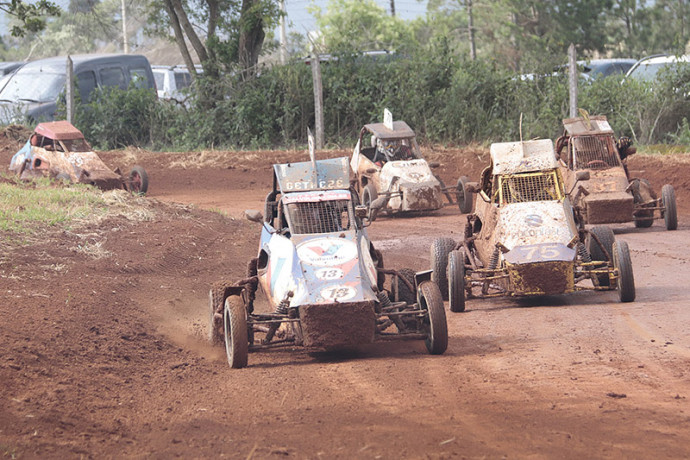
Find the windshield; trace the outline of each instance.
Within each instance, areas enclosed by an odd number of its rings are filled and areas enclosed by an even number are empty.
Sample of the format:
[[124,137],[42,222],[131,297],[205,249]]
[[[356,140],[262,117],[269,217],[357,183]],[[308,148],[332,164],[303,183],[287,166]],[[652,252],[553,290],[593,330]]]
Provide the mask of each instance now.
[[290,203],[286,205],[289,225],[290,229],[293,234],[303,234],[328,233],[349,230],[351,226],[353,213],[350,200],[332,200],[328,201],[300,202]]
[[572,143],[574,154],[574,169],[607,169],[613,167],[620,166],[620,159],[615,149],[613,136],[608,135],[604,136],[577,136],[572,139]]
[[66,140],[62,141],[68,151],[73,152],[88,152],[92,150],[88,144],[85,139],[75,139],[73,140]]
[[528,173],[500,176],[499,181],[499,201],[500,205],[525,202],[559,200],[563,198],[563,188],[556,170],[546,172]]
[[14,74],[0,93],[0,99],[14,101],[45,102],[52,102],[56,101],[60,92],[64,90],[65,82],[65,74],[50,73],[44,72],[25,72]]

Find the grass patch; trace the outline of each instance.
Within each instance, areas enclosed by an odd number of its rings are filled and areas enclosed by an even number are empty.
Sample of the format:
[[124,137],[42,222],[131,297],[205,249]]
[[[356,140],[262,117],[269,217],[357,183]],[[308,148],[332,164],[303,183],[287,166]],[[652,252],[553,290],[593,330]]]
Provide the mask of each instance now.
[[95,219],[107,213],[107,206],[100,191],[89,186],[77,184],[66,187],[59,185],[48,179],[39,179],[28,183],[8,181],[1,181],[0,186],[0,231],[9,232],[21,235],[33,235],[45,228],[59,225],[69,228],[70,224],[76,220],[81,221]]

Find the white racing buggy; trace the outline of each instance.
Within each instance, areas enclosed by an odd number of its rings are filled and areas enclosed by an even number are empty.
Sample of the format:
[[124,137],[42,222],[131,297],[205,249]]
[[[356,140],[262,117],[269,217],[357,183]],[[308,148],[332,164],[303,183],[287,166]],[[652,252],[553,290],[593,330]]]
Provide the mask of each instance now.
[[628,138],[615,139],[614,133],[605,116],[587,116],[562,120],[566,133],[557,140],[557,149],[566,187],[571,187],[574,183],[576,174],[580,171],[588,171],[591,179],[584,185],[580,186],[573,204],[577,212],[587,224],[607,224],[633,222],[637,228],[651,227],[655,219],[663,219],[667,230],[677,230],[677,215],[675,191],[670,183],[662,186],[660,199],[645,178],[629,178],[625,159],[636,151]]
[[67,121],[48,122],[37,125],[30,138],[21,150],[16,153],[11,160],[9,169],[14,172],[23,180],[39,177],[49,177],[76,183],[93,185],[103,190],[124,189],[137,194],[145,194],[148,188],[148,175],[142,166],[134,166],[128,177],[123,177],[118,170],[112,171],[93,150],[80,131]]
[[[447,204],[454,204],[453,195],[457,196],[457,202],[462,213],[471,212],[471,200],[465,200],[464,180],[459,180],[457,188],[448,188],[438,176],[433,174],[431,169],[439,166],[439,163],[428,163],[422,156],[413,130],[403,121],[393,121],[391,113],[386,109],[383,123],[367,124],[362,128],[350,162],[354,175],[354,184],[365,207],[380,197],[385,199],[381,212],[392,213],[438,210]],[[377,210],[372,210],[374,217]]]
[[[627,242],[616,240],[610,228],[603,226],[586,230],[583,223],[577,220],[565,189],[551,140],[535,140],[531,141],[492,144],[490,151],[492,164],[483,171],[480,184],[470,184],[469,188],[478,193],[474,214],[468,215],[463,242],[457,242],[449,238],[438,238],[431,246],[433,278],[447,295],[451,312],[464,311],[466,298],[479,297],[556,295],[582,290],[619,290],[620,301],[629,302],[636,298],[633,272]],[[578,180],[588,180],[588,172],[578,173]]]
[[[262,223],[258,256],[250,261],[247,278],[234,284],[215,283],[210,292],[210,340],[216,343],[224,341],[229,365],[234,368],[241,368],[247,365],[249,351],[282,346],[300,346],[325,350],[341,349],[388,339],[423,339],[430,354],[442,354],[447,346],[447,328],[442,296],[429,271],[416,273],[409,270],[385,270],[380,252],[375,250],[365,231],[366,208],[357,205],[357,195],[348,189],[349,171],[346,157],[319,161],[274,165],[274,188],[266,197],[264,215],[257,211],[247,211],[247,218]],[[259,313],[254,307],[255,294],[259,285],[267,298],[268,311]]]

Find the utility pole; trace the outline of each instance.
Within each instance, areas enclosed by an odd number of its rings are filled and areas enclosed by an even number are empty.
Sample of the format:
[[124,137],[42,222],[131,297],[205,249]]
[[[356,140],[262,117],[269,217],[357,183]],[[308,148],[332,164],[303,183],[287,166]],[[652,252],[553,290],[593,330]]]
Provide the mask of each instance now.
[[470,56],[471,60],[476,60],[476,51],[474,30],[473,23],[473,17],[472,0],[466,0],[466,4],[468,16],[468,33],[470,45]]
[[312,52],[311,63],[313,82],[315,114],[315,137],[316,149],[323,149],[325,137],[324,130],[323,98],[322,81],[320,66],[320,58],[315,45]]
[[578,72],[576,60],[576,52],[575,45],[571,43],[568,49],[569,67],[569,97],[570,95],[569,113],[571,118],[576,117],[578,112]]
[[391,16],[394,17],[396,16],[395,9],[395,0],[390,0]]
[[285,0],[280,0],[280,9],[281,13],[280,20],[280,63],[284,66],[287,62],[287,47],[286,24],[286,15]]
[[127,35],[126,16],[126,7],[125,0],[121,0],[122,27],[123,29],[123,52],[128,55],[128,39]]

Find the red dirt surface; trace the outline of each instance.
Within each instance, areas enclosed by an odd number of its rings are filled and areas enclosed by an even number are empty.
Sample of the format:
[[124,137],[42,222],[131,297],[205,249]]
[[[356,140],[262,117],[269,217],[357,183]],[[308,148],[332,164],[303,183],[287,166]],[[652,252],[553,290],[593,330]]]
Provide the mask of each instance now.
[[[637,302],[621,305],[615,293],[583,293],[522,301],[469,301],[466,314],[448,314],[449,348],[443,356],[429,356],[421,342],[375,344],[350,353],[308,353],[297,348],[250,354],[248,369],[230,370],[222,349],[206,343],[208,289],[213,281],[244,277],[246,263],[257,251],[259,227],[241,218],[244,208],[261,209],[270,185],[270,162],[305,159],[303,152],[161,154],[129,150],[102,154],[111,167],[143,164],[150,176],[150,193],[144,204],[154,218],[135,222],[120,216],[72,230],[46,229],[38,240],[23,248],[1,235],[0,270],[0,456],[11,458],[133,457],[326,458],[430,458],[515,457],[554,458],[687,458],[690,453],[690,378],[689,296],[687,288],[690,186],[690,163],[684,154],[666,158],[634,156],[630,168],[659,190],[666,181],[675,185],[680,213],[679,231],[666,232],[659,223],[640,231],[627,224],[615,228],[617,235],[630,243],[637,286]],[[368,231],[390,268],[429,268],[429,245],[436,236],[460,237],[464,218],[450,207],[428,216],[378,219]],[[441,176],[450,185],[461,172],[474,180],[487,160],[486,148],[426,151],[428,158],[441,162]],[[0,137],[0,164],[6,164],[22,142]],[[110,254],[98,260],[75,249],[98,242]]]

